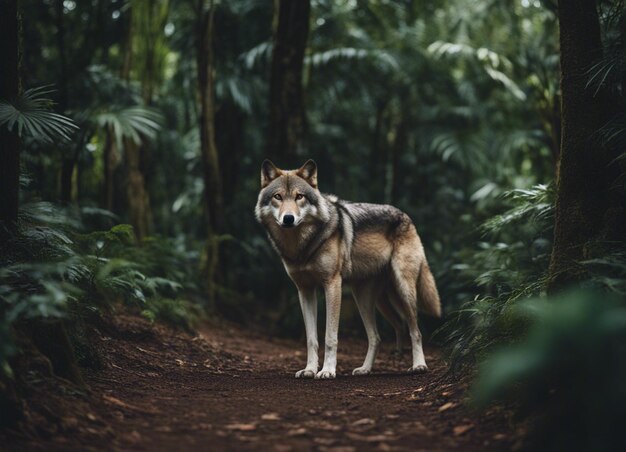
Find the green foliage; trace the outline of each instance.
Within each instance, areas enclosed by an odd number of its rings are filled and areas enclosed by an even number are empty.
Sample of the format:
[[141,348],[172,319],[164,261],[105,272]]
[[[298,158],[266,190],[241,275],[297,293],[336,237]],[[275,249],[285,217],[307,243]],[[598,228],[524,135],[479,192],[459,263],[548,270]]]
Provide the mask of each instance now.
[[474,404],[483,407],[493,401],[506,399],[514,401],[520,413],[526,416],[538,415],[538,428],[533,437],[533,449],[550,450],[622,450],[626,444],[621,429],[626,417],[626,392],[623,385],[626,378],[626,305],[623,299],[617,299],[600,292],[571,292],[552,299],[533,299],[520,302],[502,312],[502,316],[525,327],[516,344],[495,351],[480,367],[478,377],[472,391]]
[[111,130],[118,146],[118,148],[122,148],[122,140],[126,138],[131,139],[135,144],[139,144],[145,139],[154,139],[157,133],[160,129],[160,122],[163,120],[161,114],[153,109],[140,106],[132,106],[130,107],[123,107],[94,112],[92,120],[97,126],[104,130],[108,129]]
[[86,233],[79,232],[81,221],[69,212],[46,203],[27,205],[23,207],[19,232],[10,239],[0,259],[0,335],[3,340],[0,349],[0,365],[6,374],[11,371],[7,360],[15,351],[11,333],[11,325],[29,319],[62,318],[84,318],[91,313],[108,312],[114,303],[121,302],[142,312],[152,320],[159,320],[190,330],[199,314],[200,308],[191,309],[189,303],[183,297],[194,294],[197,262],[194,254],[166,239],[154,237],[136,245],[132,226],[119,224],[109,230]]
[[482,234],[492,240],[479,242],[478,248],[461,250],[457,256],[462,263],[455,266],[459,279],[474,283],[476,292],[481,294],[462,304],[461,308],[453,313],[440,332],[450,346],[451,356],[454,366],[474,362],[498,344],[510,342],[519,332],[519,326],[509,320],[506,311],[521,299],[542,294],[550,256],[553,216],[553,191],[549,186],[541,185],[529,189],[506,192],[502,197],[511,206],[508,210],[485,221],[480,228]]
[[34,139],[48,143],[53,143],[57,140],[71,141],[71,135],[79,128],[71,119],[52,111],[53,101],[45,96],[54,92],[48,85],[35,88],[31,88],[24,91],[14,104],[0,100],[0,126],[16,132],[20,137],[27,136]]

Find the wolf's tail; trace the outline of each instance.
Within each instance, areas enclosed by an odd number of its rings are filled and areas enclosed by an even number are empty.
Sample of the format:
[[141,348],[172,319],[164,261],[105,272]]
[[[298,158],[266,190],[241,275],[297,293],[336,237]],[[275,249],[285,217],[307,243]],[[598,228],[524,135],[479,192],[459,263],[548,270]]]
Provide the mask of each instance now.
[[427,262],[423,262],[417,282],[418,308],[423,312],[431,315],[437,318],[441,318],[441,304],[440,299],[434,278]]

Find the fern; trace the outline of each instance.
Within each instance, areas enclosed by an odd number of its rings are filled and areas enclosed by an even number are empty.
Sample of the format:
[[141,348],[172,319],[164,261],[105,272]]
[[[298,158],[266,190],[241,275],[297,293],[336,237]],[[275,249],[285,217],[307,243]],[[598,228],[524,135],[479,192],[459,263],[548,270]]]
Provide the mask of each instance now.
[[179,248],[170,240],[152,238],[140,246],[136,245],[132,226],[118,225],[109,230],[83,233],[80,212],[63,209],[47,203],[26,204],[22,210],[19,231],[6,243],[0,256],[0,337],[2,341],[0,348],[0,371],[11,374],[7,358],[17,350],[11,336],[11,326],[26,319],[57,318],[71,316],[84,316],[88,313],[109,309],[113,303],[120,301],[137,310],[154,313],[155,318],[189,330],[199,310],[187,309],[189,305],[180,298],[184,291],[189,291],[199,286],[194,282],[198,256]]

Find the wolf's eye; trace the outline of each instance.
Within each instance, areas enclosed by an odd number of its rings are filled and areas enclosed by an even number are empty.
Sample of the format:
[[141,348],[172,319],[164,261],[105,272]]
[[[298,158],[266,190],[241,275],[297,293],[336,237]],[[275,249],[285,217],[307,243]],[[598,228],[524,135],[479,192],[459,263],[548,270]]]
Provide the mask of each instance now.
[[274,199],[279,200],[279,201],[282,200],[282,196],[279,194],[275,194],[274,197]]
[[295,198],[297,202],[299,200],[300,200],[304,198],[304,195],[302,194],[297,194]]

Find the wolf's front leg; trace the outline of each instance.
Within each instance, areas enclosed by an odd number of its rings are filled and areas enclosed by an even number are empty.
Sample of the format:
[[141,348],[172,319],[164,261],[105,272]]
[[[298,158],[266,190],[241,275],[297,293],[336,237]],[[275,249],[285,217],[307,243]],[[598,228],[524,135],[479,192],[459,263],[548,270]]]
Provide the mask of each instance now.
[[338,340],[338,332],[341,302],[341,288],[342,282],[340,274],[336,276],[326,283],[325,287],[326,309],[326,315],[325,354],[323,367],[321,371],[317,373],[316,378],[325,379],[335,378],[336,374],[336,359]]
[[299,294],[299,298],[304,320],[307,344],[307,363],[306,368],[299,371],[295,374],[296,378],[314,378],[318,370],[319,361],[318,356],[317,316],[317,300],[315,288],[311,287],[305,288],[298,288]]

